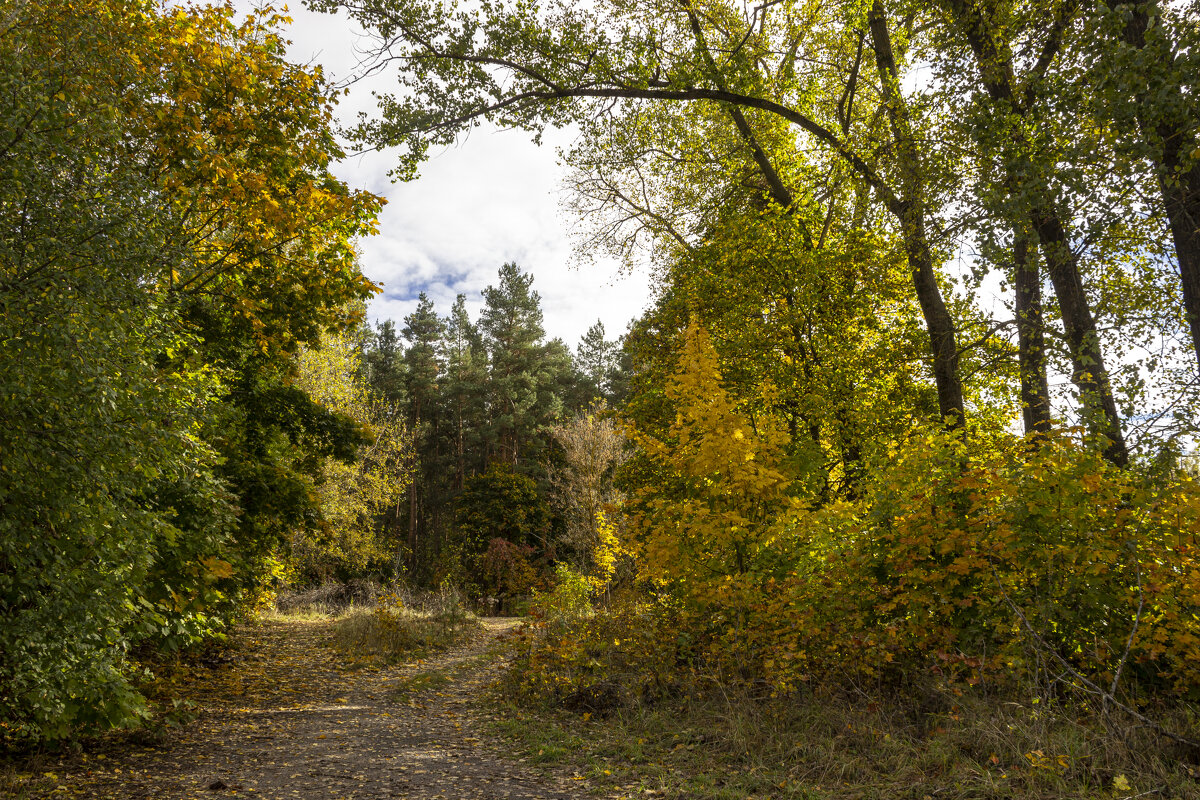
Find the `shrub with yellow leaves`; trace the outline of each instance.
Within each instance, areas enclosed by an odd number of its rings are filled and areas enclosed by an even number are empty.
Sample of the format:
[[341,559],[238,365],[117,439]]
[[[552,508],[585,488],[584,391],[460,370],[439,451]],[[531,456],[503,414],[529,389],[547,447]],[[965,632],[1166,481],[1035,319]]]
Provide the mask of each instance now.
[[766,411],[751,417],[724,392],[714,350],[704,329],[693,320],[686,333],[679,367],[665,389],[676,415],[666,436],[633,435],[665,481],[644,484],[631,506],[631,525],[643,578],[681,603],[688,625],[704,644],[702,658],[728,679],[766,683],[779,690],[848,674],[885,679],[930,673],[948,680],[1012,685],[1032,677],[1048,687],[1055,682],[1112,698],[1133,685],[1186,698],[1200,695],[1200,584],[1200,485],[1186,475],[1164,479],[1114,467],[1070,429],[1042,438],[1036,445],[1013,435],[914,430],[873,473],[859,501],[819,504],[787,470],[781,431],[771,425],[769,386],[757,403]]

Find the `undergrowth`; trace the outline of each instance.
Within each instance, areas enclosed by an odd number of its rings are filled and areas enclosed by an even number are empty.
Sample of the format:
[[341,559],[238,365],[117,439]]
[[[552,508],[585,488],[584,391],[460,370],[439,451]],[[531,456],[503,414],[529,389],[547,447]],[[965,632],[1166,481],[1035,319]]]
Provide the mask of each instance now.
[[332,582],[304,589],[281,592],[275,599],[275,611],[282,615],[290,617],[320,617],[336,616],[356,607],[372,607],[383,590],[375,581],[368,579],[355,579],[344,582]]
[[1142,728],[1117,737],[1076,709],[1047,709],[985,697],[965,697],[939,711],[922,709],[923,696],[872,698],[822,692],[763,699],[741,692],[696,686],[696,691],[651,704],[637,704],[600,714],[508,702],[498,730],[516,740],[527,760],[564,769],[625,793],[706,800],[757,798],[1086,798],[1200,798],[1200,770],[1195,761]]
[[451,589],[436,593],[416,593],[396,589],[379,593],[371,608],[353,608],[335,623],[332,642],[339,648],[356,655],[378,657],[386,661],[410,657],[415,653],[444,650],[459,644],[483,629],[478,620],[467,608],[461,595]]
[[[869,681],[846,674],[817,675],[796,689],[784,691],[758,680],[742,680],[710,662],[668,608],[630,601],[618,602],[601,613],[560,615],[551,596],[533,623],[511,642],[513,665],[498,685],[497,702],[505,707],[498,729],[516,740],[529,762],[551,765],[628,795],[725,800],[753,798],[1104,798],[1158,797],[1200,800],[1200,749],[1173,740],[1061,683],[1014,682],[1003,687],[959,681],[931,657],[929,668]],[[1200,726],[1196,705],[1179,701],[1143,706],[1142,713],[1163,729],[1193,736]]]

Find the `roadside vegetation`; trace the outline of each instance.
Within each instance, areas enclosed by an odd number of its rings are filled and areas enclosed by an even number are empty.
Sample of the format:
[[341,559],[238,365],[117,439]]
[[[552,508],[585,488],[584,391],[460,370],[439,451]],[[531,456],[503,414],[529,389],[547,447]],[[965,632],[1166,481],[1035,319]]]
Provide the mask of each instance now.
[[[1064,798],[1200,797],[1200,748],[1194,740],[1200,719],[1195,703],[1158,700],[1132,710],[1089,693],[1061,672],[1023,670],[992,679],[963,670],[960,660],[940,654],[891,671],[815,674],[786,689],[751,675],[743,661],[732,674],[714,653],[704,653],[678,610],[625,595],[591,613],[579,614],[578,597],[546,597],[535,610],[535,620],[502,647],[512,662],[492,694],[493,731],[506,737],[522,757],[544,769],[588,779],[589,785],[624,796],[740,800],[747,798]],[[1031,658],[1050,658],[1034,640],[1025,641]]]
[[451,590],[420,595],[391,589],[381,592],[370,607],[349,609],[336,623],[333,636],[334,645],[356,657],[377,657],[385,661],[408,659],[450,649],[481,633],[482,629],[475,615],[465,608],[463,596]]

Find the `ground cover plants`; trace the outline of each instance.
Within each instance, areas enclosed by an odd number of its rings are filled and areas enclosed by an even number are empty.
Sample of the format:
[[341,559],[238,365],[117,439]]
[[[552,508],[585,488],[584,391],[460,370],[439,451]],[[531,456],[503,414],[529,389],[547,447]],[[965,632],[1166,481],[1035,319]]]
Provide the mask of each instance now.
[[702,645],[676,609],[620,601],[594,616],[564,622],[541,618],[505,645],[514,661],[492,695],[498,718],[493,724],[531,763],[588,777],[594,784],[633,796],[692,798],[1057,798],[1200,797],[1200,747],[1192,740],[1200,720],[1195,703],[1157,701],[1138,704],[1140,720],[1077,688],[1064,673],[1025,671],[1018,682],[981,681],[962,668],[962,657],[933,656],[890,675],[830,670],[784,690],[746,672],[729,672],[730,661],[705,655]]

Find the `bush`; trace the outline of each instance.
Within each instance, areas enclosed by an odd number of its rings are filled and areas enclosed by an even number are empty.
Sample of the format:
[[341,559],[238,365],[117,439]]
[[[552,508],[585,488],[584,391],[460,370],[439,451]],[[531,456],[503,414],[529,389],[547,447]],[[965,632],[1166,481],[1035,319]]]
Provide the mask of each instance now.
[[515,660],[502,685],[506,693],[521,702],[600,712],[637,703],[651,702],[678,689],[691,669],[691,637],[682,631],[679,613],[669,605],[624,593],[600,612],[594,612],[590,600],[593,589],[588,579],[559,564],[555,590],[534,596],[533,622],[521,630],[515,639]]
[[950,673],[968,682],[1017,683],[1030,679],[1090,691],[1088,685],[1111,687],[1114,683],[1191,699],[1200,697],[1200,562],[1196,544],[1200,525],[1200,487],[1189,477],[1153,482],[1112,467],[1097,453],[1060,436],[1032,452],[1019,440],[977,456],[965,442],[949,436],[929,434],[897,453],[890,469],[880,477],[864,507],[846,507],[838,520],[812,515],[801,517],[794,532],[817,557],[779,580],[768,578],[746,606],[749,623],[742,638],[751,642],[766,678],[784,687],[825,674],[882,674],[905,669]]
[[[492,464],[486,472],[467,479],[463,491],[454,501],[454,522],[449,532],[447,578],[474,598],[482,597],[509,579],[532,586],[540,582],[541,577],[530,559],[535,552],[544,551],[551,524],[550,510],[534,479],[515,472],[506,464]],[[530,567],[527,572],[519,561]],[[498,539],[505,544],[496,545]]]
[[570,625],[593,615],[592,601],[593,585],[588,578],[574,571],[565,564],[558,564],[555,568],[554,588],[548,593],[538,592],[534,594],[532,604],[533,613],[543,626],[556,628]]
[[516,544],[501,538],[493,538],[482,558],[482,573],[488,584],[485,588],[497,597],[511,597],[529,594],[539,582],[539,577],[530,560],[534,552],[532,547]]

